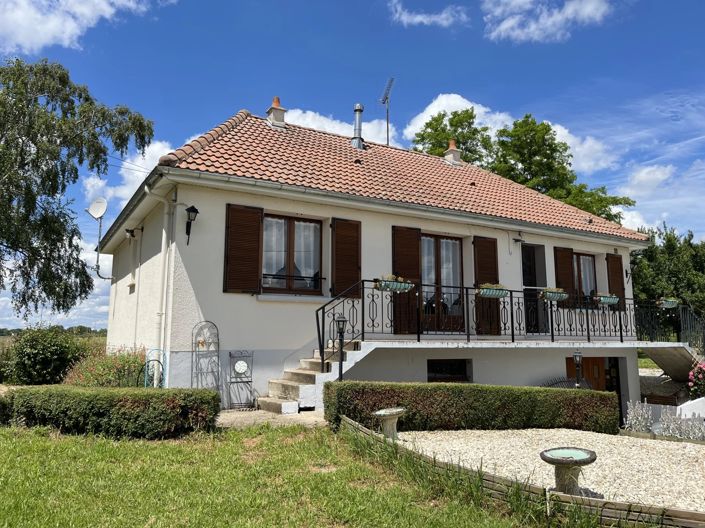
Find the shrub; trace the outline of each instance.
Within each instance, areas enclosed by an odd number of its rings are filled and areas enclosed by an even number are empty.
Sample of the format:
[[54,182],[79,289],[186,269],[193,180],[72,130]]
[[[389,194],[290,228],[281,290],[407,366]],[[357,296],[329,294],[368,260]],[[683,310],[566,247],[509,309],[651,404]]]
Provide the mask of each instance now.
[[619,428],[619,411],[616,393],[586,390],[443,383],[392,383],[343,381],[326,383],[324,389],[325,416],[333,428],[338,427],[342,414],[368,427],[376,425],[372,412],[383,408],[400,406],[408,410],[398,423],[399,430],[507,429],[544,428],[566,428],[616,434]]
[[705,397],[705,362],[701,362],[693,368],[693,369],[689,374],[689,380],[688,385],[691,398],[696,399],[701,397]]
[[220,409],[220,398],[217,392],[204,389],[98,388],[87,388],[56,385],[54,386],[18,388],[12,392],[11,419],[27,426],[52,426],[64,433],[77,434],[94,433],[116,438],[124,437],[154,439],[177,437],[198,430],[212,430],[215,426],[215,421]]
[[8,423],[10,418],[10,401],[9,397],[0,394],[0,425],[4,425]]
[[15,383],[31,385],[48,384],[61,382],[69,369],[74,363],[82,358],[85,352],[83,347],[73,335],[57,328],[44,328],[38,327],[24,330],[10,348],[11,360],[10,359],[11,379]]
[[140,374],[145,364],[145,358],[144,353],[131,353],[107,355],[103,352],[102,356],[98,354],[87,356],[72,366],[64,380],[64,384],[87,387],[132,387],[139,386]]

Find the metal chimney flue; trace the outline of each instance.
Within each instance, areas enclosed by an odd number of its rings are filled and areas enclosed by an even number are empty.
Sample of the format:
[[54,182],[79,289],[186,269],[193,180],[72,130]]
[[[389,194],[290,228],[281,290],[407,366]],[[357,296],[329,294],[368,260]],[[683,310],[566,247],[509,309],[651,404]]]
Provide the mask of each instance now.
[[354,107],[354,129],[352,141],[352,146],[358,149],[364,149],[364,141],[362,137],[362,115],[364,108],[362,104],[358,103]]

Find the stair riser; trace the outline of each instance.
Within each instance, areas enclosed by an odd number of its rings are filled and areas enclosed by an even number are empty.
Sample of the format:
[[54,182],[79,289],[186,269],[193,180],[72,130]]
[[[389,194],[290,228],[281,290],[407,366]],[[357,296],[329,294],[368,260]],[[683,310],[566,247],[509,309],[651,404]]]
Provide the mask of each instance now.
[[294,414],[298,413],[298,402],[294,401],[280,402],[267,401],[266,399],[261,399],[263,400],[258,400],[258,405],[259,409],[277,414]]
[[[300,359],[300,367],[304,369],[313,371],[317,372],[317,373],[321,371],[321,363],[320,359],[309,358],[305,359]],[[329,368],[329,365],[326,366]]]
[[[338,351],[334,352],[330,351],[332,352],[326,352],[326,353],[325,357],[326,361],[338,361],[339,356],[340,358]],[[321,356],[316,353],[314,353],[314,359],[317,359],[320,363],[320,357]],[[348,352],[344,353],[344,358],[347,359],[347,353]]]
[[302,383],[311,384],[315,384],[316,380],[316,373],[312,371],[303,372],[299,371],[294,371],[286,370],[283,375],[284,379],[295,381]]
[[275,398],[287,399],[294,400],[298,400],[299,396],[299,386],[294,386],[282,384],[278,382],[274,381],[270,381],[268,385],[269,391],[269,396]]

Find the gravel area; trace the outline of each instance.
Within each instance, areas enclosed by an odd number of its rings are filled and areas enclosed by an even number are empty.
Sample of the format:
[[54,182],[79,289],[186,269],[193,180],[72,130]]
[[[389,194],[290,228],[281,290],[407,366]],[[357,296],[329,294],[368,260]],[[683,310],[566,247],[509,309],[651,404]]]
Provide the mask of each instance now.
[[641,439],[562,429],[549,430],[529,429],[528,430],[482,431],[471,430],[457,431],[413,432],[400,433],[400,440],[407,446],[444,461],[457,463],[473,469],[480,467],[485,471],[498,475],[551,488],[555,484],[553,467],[541,460],[539,454],[542,450],[554,447],[573,446],[589,449],[597,452],[597,462],[584,468],[579,482],[586,496],[688,510],[705,511],[705,445]]

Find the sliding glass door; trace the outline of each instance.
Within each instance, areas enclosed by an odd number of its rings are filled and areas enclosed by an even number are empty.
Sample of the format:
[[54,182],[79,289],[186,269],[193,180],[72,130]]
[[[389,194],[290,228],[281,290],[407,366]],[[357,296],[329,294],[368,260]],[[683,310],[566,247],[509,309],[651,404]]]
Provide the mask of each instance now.
[[461,240],[453,238],[422,234],[421,239],[422,318],[425,331],[450,331],[455,332],[464,331],[462,275],[462,249]]

